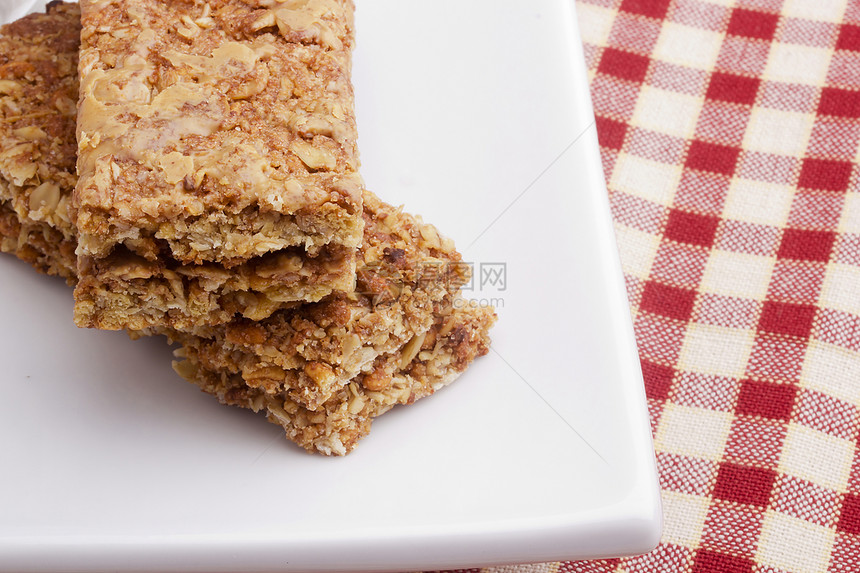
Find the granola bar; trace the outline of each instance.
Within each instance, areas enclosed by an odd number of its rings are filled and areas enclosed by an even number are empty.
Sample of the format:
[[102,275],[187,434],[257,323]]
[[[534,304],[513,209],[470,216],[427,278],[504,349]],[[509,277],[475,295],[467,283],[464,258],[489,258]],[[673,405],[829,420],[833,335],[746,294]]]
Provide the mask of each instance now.
[[[181,360],[173,365],[179,374],[225,404],[248,408],[256,412],[265,412],[269,421],[282,426],[288,439],[309,451],[332,455],[344,455],[353,450],[359,440],[368,434],[373,419],[399,404],[410,404],[453,382],[475,358],[485,355],[490,347],[488,332],[496,319],[492,310],[456,305],[440,311],[416,354],[409,360],[399,353],[378,357],[369,373],[360,374],[314,411],[308,409],[288,395],[267,393],[261,389],[248,386],[240,376],[221,369],[212,356],[199,353],[195,347],[185,346],[177,353]],[[384,389],[375,389],[375,383],[368,383],[368,377],[383,371],[390,381]]]
[[362,240],[362,182],[358,172],[353,94],[350,79],[353,38],[352,0],[82,0],[77,170],[80,175],[73,198],[73,217],[77,229],[80,282],[76,290],[76,322],[81,326],[115,329],[162,325],[180,329],[222,323],[238,312],[256,319],[291,301],[319,300],[334,290],[353,290],[355,250]]
[[[319,302],[279,311],[262,321],[235,320],[225,326],[193,329],[193,333],[169,332],[169,337],[210,357],[210,363],[241,377],[245,384],[275,396],[285,392],[294,400],[312,410],[317,409],[350,380],[370,366],[378,356],[401,351],[416,353],[440,309],[449,306],[469,275],[469,268],[463,264],[450,239],[444,237],[431,225],[386,204],[367,191],[364,201],[365,232],[359,255],[357,290],[352,293],[336,293]],[[366,376],[367,384],[381,391],[391,379],[381,374]]]
[[77,71],[80,19],[78,5],[52,5],[49,14],[34,14],[0,28],[0,233],[2,250],[13,253],[44,271],[64,277],[70,282],[75,280],[74,263],[75,235],[68,211],[71,194],[77,180],[75,173],[75,128],[78,87]]

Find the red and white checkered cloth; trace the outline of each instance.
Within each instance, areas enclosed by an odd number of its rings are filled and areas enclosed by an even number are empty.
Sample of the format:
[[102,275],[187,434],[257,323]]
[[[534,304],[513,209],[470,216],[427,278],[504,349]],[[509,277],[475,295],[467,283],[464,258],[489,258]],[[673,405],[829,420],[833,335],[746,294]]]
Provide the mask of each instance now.
[[685,573],[781,573],[860,572],[860,168],[860,0],[577,0],[603,159],[644,373],[663,493],[665,525],[661,546],[651,553],[637,558],[505,568],[509,571]]

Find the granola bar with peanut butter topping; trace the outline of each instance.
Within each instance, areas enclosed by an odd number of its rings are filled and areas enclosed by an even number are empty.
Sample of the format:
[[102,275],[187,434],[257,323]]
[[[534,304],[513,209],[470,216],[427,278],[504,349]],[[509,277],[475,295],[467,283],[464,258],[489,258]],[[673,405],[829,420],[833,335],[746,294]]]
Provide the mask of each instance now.
[[294,301],[317,301],[335,290],[351,291],[355,280],[355,251],[362,239],[362,182],[359,175],[353,96],[350,79],[353,38],[353,1],[349,0],[82,0],[77,170],[80,175],[72,202],[72,217],[77,230],[79,283],[76,290],[76,322],[81,326],[111,329],[162,326],[183,329],[226,322],[237,313],[257,320]]

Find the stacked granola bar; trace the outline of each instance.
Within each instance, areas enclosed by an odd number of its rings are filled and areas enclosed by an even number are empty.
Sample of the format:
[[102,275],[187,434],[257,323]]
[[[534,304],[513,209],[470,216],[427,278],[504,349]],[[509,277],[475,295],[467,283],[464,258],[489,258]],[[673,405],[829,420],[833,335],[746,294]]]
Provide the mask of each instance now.
[[451,242],[430,225],[384,203],[362,187],[358,167],[349,67],[352,33],[352,2],[332,0],[170,2],[91,0],[83,3],[83,41],[79,53],[80,10],[78,5],[55,3],[46,14],[30,16],[0,29],[0,247],[47,273],[60,275],[76,286],[75,318],[79,325],[128,330],[135,336],[160,333],[179,343],[177,372],[223,402],[260,411],[285,429],[288,438],[310,451],[343,456],[369,431],[371,420],[397,404],[409,404],[451,382],[489,348],[488,331],[496,318],[491,311],[463,308],[457,296],[469,273]]
[[335,290],[353,289],[356,250],[362,239],[362,183],[359,175],[353,97],[350,76],[353,35],[352,0],[312,0],[296,2],[221,0],[82,0],[77,169],[80,177],[72,199],[79,254],[75,315],[78,325],[112,329],[167,325],[179,328],[220,323],[237,313],[260,319],[289,301],[316,301]]

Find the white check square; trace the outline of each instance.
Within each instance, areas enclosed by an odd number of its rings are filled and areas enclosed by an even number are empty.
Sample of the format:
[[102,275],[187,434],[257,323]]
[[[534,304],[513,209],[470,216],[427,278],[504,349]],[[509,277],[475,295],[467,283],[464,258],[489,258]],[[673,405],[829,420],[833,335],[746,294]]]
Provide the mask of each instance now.
[[831,528],[824,527],[769,509],[765,515],[762,531],[759,540],[756,561],[766,567],[771,567],[780,571],[790,571],[794,573],[821,573],[827,570],[831,551],[835,538],[835,531]]
[[693,547],[699,543],[710,504],[710,499],[702,496],[669,491],[662,491],[664,524],[662,543],[669,543],[685,547]]
[[860,315],[860,275],[860,268],[852,265],[839,264],[835,263],[828,265],[820,300],[822,306],[856,315]]
[[714,294],[751,300],[764,300],[775,262],[773,258],[744,253],[738,253],[715,249],[709,257],[702,280],[702,290]]
[[815,114],[800,113],[761,107],[757,107],[751,113],[744,137],[743,147],[748,150],[787,156],[801,156],[806,148],[810,137],[815,119]]
[[783,16],[803,19],[837,23],[841,21],[844,13],[847,0],[784,0],[781,11]]
[[841,347],[812,339],[807,350],[802,369],[800,382],[802,387],[818,391],[849,403],[860,403],[860,366],[856,358],[856,353]]
[[[860,234],[860,193],[849,193],[845,196],[840,225],[840,232],[847,233]],[[860,163],[860,150],[858,150],[858,156],[855,160],[855,163]]]
[[680,356],[680,366],[683,370],[688,371],[731,378],[741,378],[744,373],[745,366],[753,348],[755,335],[750,330],[692,323],[688,326]]
[[615,230],[616,238],[625,274],[644,280],[648,277],[653,262],[660,244],[660,238],[656,235],[615,223]]
[[672,165],[646,159],[622,152],[618,157],[610,183],[610,187],[637,197],[643,198],[660,205],[668,205],[673,197],[682,173],[682,166]]
[[641,90],[634,113],[632,123],[638,127],[684,139],[692,138],[697,118],[703,106],[704,99],[698,97],[666,90],[646,85]]
[[678,65],[704,70],[711,70],[718,56],[724,36],[720,33],[670,22],[665,22],[655,47],[653,57],[659,60]]
[[598,46],[605,46],[610,33],[614,18],[617,12],[613,10],[587,3],[581,2],[576,3],[576,10],[579,21],[588,23],[588,25],[579,27],[583,43]]
[[736,178],[731,183],[723,211],[723,218],[757,224],[778,227],[783,227],[787,221],[795,194],[795,188],[786,185],[774,184],[750,179]]
[[705,409],[667,404],[660,421],[655,440],[655,447],[657,451],[716,461],[722,456],[726,441],[731,428],[732,414]]
[[789,475],[803,479],[832,490],[841,491],[846,487],[854,454],[854,443],[792,422],[789,426],[779,464],[780,471]]
[[811,47],[793,44],[774,43],[771,48],[764,74],[771,81],[777,81],[818,86],[824,83],[832,54],[832,50],[825,48]]

